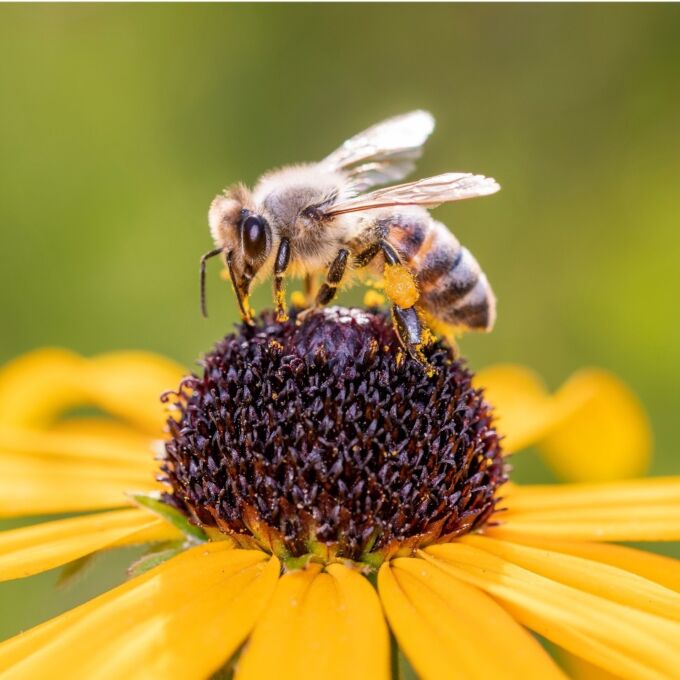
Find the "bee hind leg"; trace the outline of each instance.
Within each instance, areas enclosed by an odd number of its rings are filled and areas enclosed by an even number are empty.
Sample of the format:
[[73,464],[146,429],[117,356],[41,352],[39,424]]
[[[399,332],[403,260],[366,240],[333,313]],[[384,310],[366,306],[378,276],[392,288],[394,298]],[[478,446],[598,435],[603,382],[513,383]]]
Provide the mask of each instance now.
[[434,375],[435,370],[428,362],[423,352],[423,348],[428,342],[430,333],[428,329],[424,327],[415,306],[403,308],[395,304],[392,307],[392,317],[395,330],[400,343],[405,351],[415,360],[422,365],[428,375]]

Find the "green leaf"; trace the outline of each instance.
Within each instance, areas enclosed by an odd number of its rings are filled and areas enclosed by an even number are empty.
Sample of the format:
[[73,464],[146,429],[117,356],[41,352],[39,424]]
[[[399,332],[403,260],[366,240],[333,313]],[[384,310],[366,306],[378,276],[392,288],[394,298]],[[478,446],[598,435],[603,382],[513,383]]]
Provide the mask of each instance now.
[[128,568],[127,573],[130,578],[137,577],[182,552],[185,548],[185,544],[179,540],[174,542],[167,542],[159,544],[136,561]]
[[209,539],[204,531],[199,527],[190,523],[187,517],[177,509],[162,501],[158,494],[130,494],[130,497],[139,505],[150,510],[161,517],[184,534],[190,542],[205,542]]

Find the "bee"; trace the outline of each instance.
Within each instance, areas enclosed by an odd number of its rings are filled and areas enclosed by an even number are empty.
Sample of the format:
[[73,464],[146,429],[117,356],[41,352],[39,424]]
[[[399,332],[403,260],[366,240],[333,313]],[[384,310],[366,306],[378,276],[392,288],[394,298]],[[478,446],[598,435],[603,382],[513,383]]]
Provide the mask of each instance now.
[[443,224],[432,217],[428,211],[440,204],[492,194],[500,188],[494,179],[470,173],[450,173],[378,189],[372,188],[401,180],[414,169],[425,142],[434,129],[434,118],[427,112],[418,110],[386,120],[345,141],[343,145],[320,162],[283,167],[264,174],[251,190],[241,183],[228,188],[214,199],[209,210],[209,225],[216,248],[201,257],[201,307],[205,316],[205,272],[207,259],[221,255],[234,288],[243,322],[252,323],[252,312],[247,298],[254,282],[271,274],[278,320],[286,320],[284,284],[285,276],[304,277],[308,292],[319,273],[325,278],[316,293],[314,307],[329,305],[340,288],[355,277],[378,277],[391,304],[395,331],[404,349],[417,360],[425,364],[422,349],[430,336],[426,320],[455,332],[492,330],[495,319],[495,296],[476,259]]

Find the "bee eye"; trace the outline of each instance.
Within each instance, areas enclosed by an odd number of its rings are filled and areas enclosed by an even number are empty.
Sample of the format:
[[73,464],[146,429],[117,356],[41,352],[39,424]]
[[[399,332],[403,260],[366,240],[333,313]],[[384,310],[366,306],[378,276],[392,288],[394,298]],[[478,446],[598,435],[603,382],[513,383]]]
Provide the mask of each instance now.
[[252,261],[256,261],[264,256],[267,248],[267,231],[266,222],[262,217],[255,215],[250,215],[242,222],[242,242],[245,256]]

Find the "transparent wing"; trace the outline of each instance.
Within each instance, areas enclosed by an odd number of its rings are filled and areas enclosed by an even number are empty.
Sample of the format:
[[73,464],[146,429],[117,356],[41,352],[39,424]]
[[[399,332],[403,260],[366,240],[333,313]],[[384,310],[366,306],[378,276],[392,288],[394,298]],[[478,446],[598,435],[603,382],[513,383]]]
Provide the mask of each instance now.
[[342,146],[325,158],[320,164],[324,169],[344,171],[349,175],[354,192],[357,193],[380,184],[401,180],[414,169],[416,160],[422,155],[422,147],[434,128],[434,118],[426,111],[419,110],[391,118],[375,125],[344,142]]
[[432,207],[445,203],[493,194],[499,190],[500,186],[493,178],[467,173],[448,173],[409,183],[388,187],[342,201],[332,205],[327,214],[331,216],[346,213],[392,206],[418,205]]

